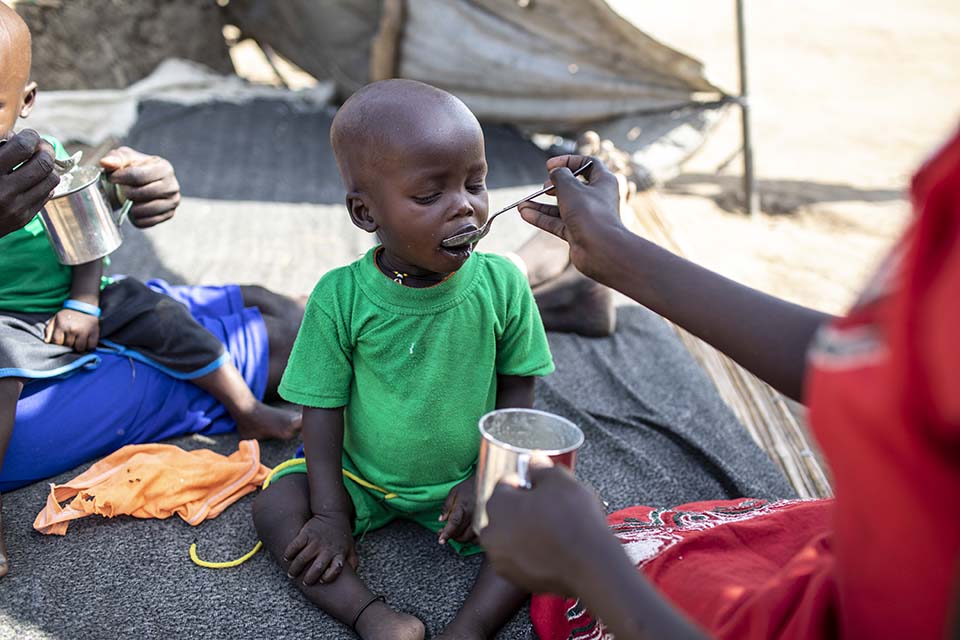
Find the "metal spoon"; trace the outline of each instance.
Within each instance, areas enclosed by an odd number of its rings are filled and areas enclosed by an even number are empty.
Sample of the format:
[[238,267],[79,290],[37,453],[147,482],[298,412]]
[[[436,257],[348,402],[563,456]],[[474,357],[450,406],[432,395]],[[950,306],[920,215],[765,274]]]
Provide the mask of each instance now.
[[[554,186],[550,185],[507,206],[498,211],[488,218],[487,222],[479,229],[460,233],[443,240],[440,245],[447,248],[456,247],[474,243],[486,236],[489,232],[492,222],[497,216],[541,195],[554,188]],[[592,165],[592,160],[589,160],[582,166],[572,173],[575,176],[579,175]]]
[[77,152],[68,158],[64,159],[54,159],[54,171],[58,176],[62,176],[70,172],[79,165],[83,154],[82,150]]

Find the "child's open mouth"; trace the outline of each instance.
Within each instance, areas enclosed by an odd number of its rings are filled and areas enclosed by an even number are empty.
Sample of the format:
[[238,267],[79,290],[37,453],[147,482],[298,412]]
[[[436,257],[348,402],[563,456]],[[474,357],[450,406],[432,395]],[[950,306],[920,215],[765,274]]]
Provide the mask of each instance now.
[[465,261],[471,254],[477,241],[470,241],[469,234],[474,234],[478,229],[474,224],[468,224],[461,228],[452,236],[443,240],[440,245],[440,251],[459,260]]
[[453,235],[443,240],[441,244],[442,248],[456,248],[469,245],[474,245],[482,236],[478,227],[472,224],[468,224],[460,229]]
[[465,245],[450,247],[440,247],[441,252],[458,260],[463,261],[470,257],[470,256],[473,251],[474,245],[472,244],[467,244]]

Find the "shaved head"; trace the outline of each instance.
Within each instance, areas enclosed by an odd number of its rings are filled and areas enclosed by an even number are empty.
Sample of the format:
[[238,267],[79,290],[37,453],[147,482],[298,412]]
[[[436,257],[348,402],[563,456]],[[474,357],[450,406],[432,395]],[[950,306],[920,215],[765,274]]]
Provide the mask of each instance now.
[[28,26],[12,8],[0,2],[0,138],[8,138],[12,133],[18,118],[26,117],[32,108],[36,93],[36,85],[30,81],[31,67],[31,38]]
[[17,76],[23,78],[23,85],[29,80],[31,61],[31,36],[28,26],[20,16],[13,9],[0,1],[0,69],[12,72]]
[[373,83],[362,88],[351,96],[336,113],[331,129],[331,141],[341,175],[349,192],[365,190],[386,163],[401,161],[405,150],[435,144],[459,132],[468,131],[482,137],[481,125],[462,101],[445,91],[417,81],[397,79]]

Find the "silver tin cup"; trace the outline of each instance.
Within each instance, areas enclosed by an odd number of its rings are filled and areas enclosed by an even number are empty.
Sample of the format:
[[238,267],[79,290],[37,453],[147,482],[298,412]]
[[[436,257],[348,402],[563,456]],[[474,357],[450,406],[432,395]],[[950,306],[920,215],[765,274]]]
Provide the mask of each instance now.
[[130,208],[130,203],[122,197],[115,185],[111,184],[101,170],[95,167],[82,167],[64,176],[60,180],[70,180],[56,190],[54,196],[44,206],[40,213],[41,220],[51,244],[60,262],[65,265],[75,265],[84,264],[105,257],[117,249],[123,243],[119,227]]
[[529,409],[501,409],[486,414],[479,420],[479,429],[482,437],[477,472],[477,497],[473,523],[474,530],[478,533],[488,524],[486,505],[498,482],[512,476],[517,478],[521,486],[529,487],[529,464],[531,456],[535,454],[549,457],[555,465],[561,465],[573,470],[577,451],[584,443],[584,435],[576,425],[562,417],[541,411]]

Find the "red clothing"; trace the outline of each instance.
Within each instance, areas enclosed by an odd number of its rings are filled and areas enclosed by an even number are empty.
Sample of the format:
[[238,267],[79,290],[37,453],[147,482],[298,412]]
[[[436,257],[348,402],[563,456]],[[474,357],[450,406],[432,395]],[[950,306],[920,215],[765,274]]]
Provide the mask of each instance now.
[[[779,502],[745,501],[694,504],[663,512],[640,506],[611,515],[611,525],[638,566],[672,601],[717,638],[939,639],[945,637],[960,570],[960,448],[960,134],[914,177],[912,192],[918,220],[847,317],[821,330],[812,348],[807,389],[811,426],[833,470],[835,500]],[[606,631],[575,602],[537,595],[530,610],[540,638],[601,639]]]

